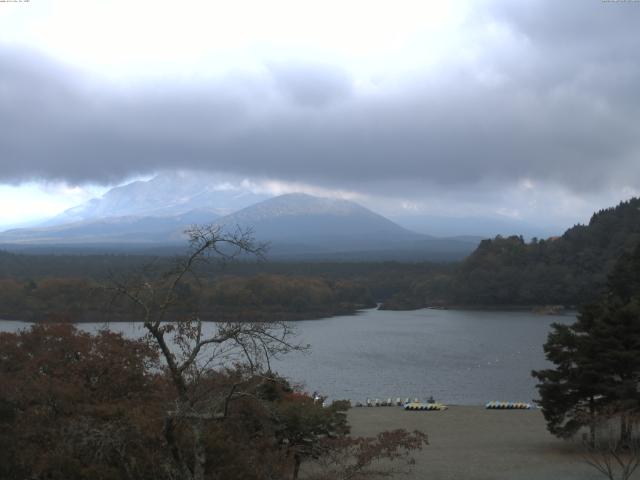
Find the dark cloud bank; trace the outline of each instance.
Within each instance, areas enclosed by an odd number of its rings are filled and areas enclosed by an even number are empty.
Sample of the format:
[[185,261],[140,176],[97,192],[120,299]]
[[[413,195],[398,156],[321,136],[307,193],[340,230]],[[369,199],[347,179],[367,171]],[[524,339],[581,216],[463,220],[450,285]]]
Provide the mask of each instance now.
[[[193,168],[308,182],[337,188],[378,188],[381,184],[401,185],[405,182],[458,187],[490,179],[512,183],[522,178],[559,183],[578,192],[623,186],[640,187],[640,93],[639,33],[640,4],[575,1],[508,2],[491,4],[478,18],[507,30],[514,44],[506,46],[488,44],[472,62],[452,57],[445,64],[412,79],[402,88],[356,89],[346,71],[334,66],[300,62],[266,65],[261,75],[232,74],[207,82],[161,82],[125,87],[101,82],[33,53],[3,47],[0,53],[0,182],[18,181],[35,177],[109,183],[136,174],[171,168]],[[470,30],[482,38],[478,25],[469,25]]]

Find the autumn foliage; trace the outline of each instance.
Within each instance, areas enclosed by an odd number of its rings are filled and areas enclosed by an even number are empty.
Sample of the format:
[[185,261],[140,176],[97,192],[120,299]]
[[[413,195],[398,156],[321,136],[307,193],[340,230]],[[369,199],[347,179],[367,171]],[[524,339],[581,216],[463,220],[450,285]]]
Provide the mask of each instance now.
[[[180,471],[171,448],[177,448],[188,458],[194,443],[188,423],[178,421],[167,432],[167,419],[176,405],[177,394],[153,344],[144,340],[131,340],[106,330],[91,336],[68,324],[41,324],[20,333],[0,333],[0,479],[15,480],[28,478],[57,480],[92,479],[187,479],[191,473]],[[388,432],[373,440],[349,437],[344,403],[337,402],[328,409],[318,405],[310,396],[291,388],[285,380],[272,373],[257,375],[238,369],[204,371],[193,388],[194,395],[231,397],[228,392],[240,392],[225,408],[225,417],[208,419],[203,433],[206,452],[205,479],[218,479],[360,478],[369,467],[380,459],[407,461],[409,452],[425,444],[426,438],[420,433]],[[330,477],[320,475],[330,463]]]
[[17,334],[0,333],[0,397],[2,430],[0,434],[1,452],[0,470],[3,478],[49,478],[53,479],[96,478],[145,478],[138,475],[143,469],[149,473],[156,469],[158,455],[150,445],[157,444],[158,428],[151,419],[160,406],[163,389],[161,376],[152,372],[158,368],[157,354],[142,342],[133,342],[111,332],[103,331],[94,336],[77,331],[72,325],[35,325],[29,331]]

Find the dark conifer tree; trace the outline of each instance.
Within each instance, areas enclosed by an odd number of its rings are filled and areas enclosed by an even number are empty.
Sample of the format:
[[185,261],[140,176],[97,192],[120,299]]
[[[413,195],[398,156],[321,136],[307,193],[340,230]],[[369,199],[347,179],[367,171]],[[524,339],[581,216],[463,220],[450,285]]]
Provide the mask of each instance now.
[[615,416],[621,419],[621,440],[629,434],[628,418],[640,411],[640,244],[632,253],[623,255],[614,268],[608,282],[608,291],[599,302],[582,308],[576,322],[570,326],[555,324],[544,347],[548,359],[555,364],[555,368],[531,372],[539,381],[540,402],[550,432],[561,437],[570,437],[582,427],[589,424],[593,441],[595,419],[605,416]]

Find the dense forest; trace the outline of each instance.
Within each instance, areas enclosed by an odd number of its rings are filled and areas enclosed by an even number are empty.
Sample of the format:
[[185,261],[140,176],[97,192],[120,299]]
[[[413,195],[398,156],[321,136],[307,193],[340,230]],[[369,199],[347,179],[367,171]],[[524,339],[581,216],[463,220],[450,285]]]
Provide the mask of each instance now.
[[[428,263],[370,262],[261,262],[244,260],[214,264],[199,273],[204,284],[197,286],[193,283],[181,292],[185,304],[194,301],[197,289],[199,308],[205,319],[224,320],[246,318],[270,320],[315,318],[339,314],[350,314],[361,308],[372,307],[399,292],[406,291],[415,280],[450,269],[449,265]],[[0,318],[38,321],[49,320],[81,321],[128,320],[135,314],[123,301],[113,302],[108,288],[113,279],[122,278],[144,271],[158,274],[171,268],[176,259],[172,257],[141,255],[45,255],[19,254],[0,251]]]
[[414,281],[408,289],[398,293],[387,303],[386,308],[414,308],[433,305],[490,306],[579,305],[598,297],[605,286],[607,276],[615,263],[624,253],[632,250],[640,241],[640,199],[634,198],[615,207],[602,210],[594,214],[587,225],[577,225],[567,230],[562,236],[545,239],[533,239],[528,243],[521,236],[501,237],[482,241],[476,250],[456,268],[438,275],[431,275]]
[[[341,314],[350,314],[358,309],[374,307],[376,303],[366,287],[356,282],[346,280],[334,281],[318,277],[271,275],[258,275],[247,277],[221,277],[206,283],[187,280],[178,293],[178,303],[171,313],[177,319],[195,304],[202,319],[212,321],[249,320],[292,320],[323,317]],[[96,321],[127,321],[136,320],[137,312],[126,299],[116,298],[108,282],[100,283],[84,278],[44,278],[36,281],[32,280],[0,279],[0,318],[33,321],[56,321],[73,322]]]

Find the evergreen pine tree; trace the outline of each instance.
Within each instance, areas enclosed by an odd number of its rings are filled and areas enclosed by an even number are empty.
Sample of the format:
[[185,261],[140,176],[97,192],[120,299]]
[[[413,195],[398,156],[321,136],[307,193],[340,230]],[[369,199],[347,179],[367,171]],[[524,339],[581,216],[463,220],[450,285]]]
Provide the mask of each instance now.
[[640,410],[640,244],[632,253],[623,255],[616,264],[608,280],[608,291],[598,303],[581,308],[577,321],[571,325],[554,324],[544,347],[547,359],[555,364],[555,368],[531,372],[539,381],[540,403],[550,432],[560,437],[571,437],[583,426],[590,426],[593,442],[595,420],[604,416],[615,416],[621,419],[621,440],[625,439],[629,434],[628,418]]

